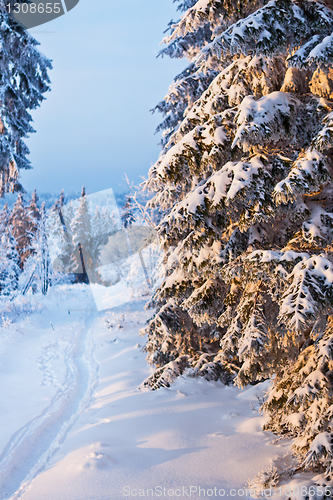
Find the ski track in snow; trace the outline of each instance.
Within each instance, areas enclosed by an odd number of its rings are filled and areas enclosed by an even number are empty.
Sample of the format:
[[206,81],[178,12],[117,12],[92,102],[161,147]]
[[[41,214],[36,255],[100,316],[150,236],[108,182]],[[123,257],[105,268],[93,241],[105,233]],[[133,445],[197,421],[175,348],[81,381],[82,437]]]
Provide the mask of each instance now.
[[[28,422],[12,435],[0,456],[0,498],[20,499],[31,481],[44,470],[52,457],[60,447],[72,427],[81,413],[89,406],[93,392],[99,381],[99,366],[93,355],[95,349],[93,334],[94,323],[97,318],[97,312],[89,315],[83,320],[72,339],[58,339],[45,347],[43,355],[37,360],[38,366],[43,373],[42,384],[51,384],[58,388],[50,403],[40,414]],[[50,360],[58,358],[62,352],[66,368],[66,375],[63,383],[59,384],[54,372],[50,367]],[[72,328],[77,327],[77,322],[73,322]],[[31,463],[35,465],[31,469]]]

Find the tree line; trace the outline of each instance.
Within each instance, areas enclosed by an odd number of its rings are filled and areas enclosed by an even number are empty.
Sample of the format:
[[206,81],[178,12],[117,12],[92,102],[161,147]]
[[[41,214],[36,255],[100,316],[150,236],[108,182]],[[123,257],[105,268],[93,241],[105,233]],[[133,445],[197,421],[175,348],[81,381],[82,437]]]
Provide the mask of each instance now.
[[76,204],[69,204],[65,206],[65,197],[62,191],[59,199],[51,209],[46,211],[44,202],[39,206],[37,194],[35,190],[29,202],[25,204],[23,195],[19,193],[16,201],[11,210],[6,203],[0,214],[0,261],[1,265],[0,276],[0,295],[11,296],[16,293],[26,293],[30,287],[34,291],[40,291],[46,295],[49,286],[54,282],[92,282],[104,284],[98,269],[101,247],[107,243],[109,235],[117,230],[117,223],[115,218],[106,207],[96,207],[92,214],[83,188],[81,197]]

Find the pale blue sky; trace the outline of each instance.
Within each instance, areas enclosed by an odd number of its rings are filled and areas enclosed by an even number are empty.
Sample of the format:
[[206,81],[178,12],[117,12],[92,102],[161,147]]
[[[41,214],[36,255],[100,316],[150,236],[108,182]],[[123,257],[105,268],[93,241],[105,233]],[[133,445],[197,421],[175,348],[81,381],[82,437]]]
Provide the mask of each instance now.
[[30,191],[35,188],[40,192],[58,192],[62,189],[78,191],[84,184],[90,193],[111,187],[116,191],[124,191],[124,172],[135,182],[139,182],[139,175],[146,175],[151,164],[155,162],[159,154],[158,136],[154,136],[154,131],[161,118],[158,114],[153,115],[148,111],[163,98],[174,76],[186,66],[186,61],[173,61],[168,58],[156,58],[163,32],[171,18],[179,18],[172,0],[80,0],[79,4],[67,14],[47,24],[30,30],[34,37],[41,43],[40,50],[53,61],[53,69],[50,73],[52,87],[41,107],[33,112],[35,133],[27,140],[33,169],[22,173],[21,181],[26,190]]

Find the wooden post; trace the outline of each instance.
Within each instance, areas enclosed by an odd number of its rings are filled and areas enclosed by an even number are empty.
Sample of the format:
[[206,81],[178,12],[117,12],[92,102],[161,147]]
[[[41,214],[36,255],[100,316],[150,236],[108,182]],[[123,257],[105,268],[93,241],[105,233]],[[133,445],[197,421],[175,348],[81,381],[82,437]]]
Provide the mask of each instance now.
[[86,271],[83,255],[81,243],[79,243],[78,246],[80,257],[81,262],[82,266],[83,274],[82,282],[89,284],[89,278]]

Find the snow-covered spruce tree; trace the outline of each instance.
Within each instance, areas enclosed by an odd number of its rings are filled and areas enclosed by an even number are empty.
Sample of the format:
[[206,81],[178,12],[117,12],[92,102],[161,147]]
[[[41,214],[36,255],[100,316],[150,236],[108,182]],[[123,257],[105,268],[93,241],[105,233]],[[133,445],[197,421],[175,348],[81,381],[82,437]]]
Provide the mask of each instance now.
[[32,224],[32,220],[24,203],[21,193],[19,193],[16,203],[14,205],[9,217],[9,223],[11,230],[11,232],[16,241],[16,248],[20,257],[21,265],[21,269],[23,269],[24,263],[31,253],[30,244],[31,246],[32,232],[31,234]]
[[61,281],[61,273],[65,279],[65,274],[75,282],[75,276],[71,274],[72,270],[72,257],[75,251],[71,229],[71,222],[74,216],[73,210],[71,210],[72,206],[68,205],[65,210],[63,209],[64,203],[64,194],[62,190],[59,199],[51,209],[47,216],[45,224],[49,250],[51,259],[52,279],[55,278],[55,273],[60,273],[55,281]]
[[19,170],[30,168],[30,163],[27,157],[29,151],[23,140],[29,134],[35,131],[31,125],[32,118],[28,111],[38,107],[44,98],[43,94],[49,90],[49,79],[46,71],[51,67],[51,62],[37,50],[38,42],[19,24],[8,13],[8,3],[15,4],[16,0],[0,1],[0,40],[1,46],[0,69],[0,196],[9,191],[14,192],[22,189],[19,183]]
[[[90,283],[85,269],[93,267],[93,258],[90,251],[92,243],[92,235],[91,220],[87,202],[85,189],[83,186],[81,196],[79,200],[79,206],[74,208],[73,216],[70,222],[70,226],[74,250],[71,256],[71,268],[77,275],[77,281],[86,283]],[[82,272],[78,273],[81,268]],[[84,249],[84,256],[83,253],[83,247]]]
[[[197,167],[200,163],[200,156],[203,152],[199,150],[189,136],[189,144],[185,141],[176,154],[178,163],[188,167],[177,169],[171,165],[165,175],[161,175],[160,168],[163,157],[168,163],[168,157],[176,152],[175,146],[187,133],[195,128],[196,122],[187,119],[194,103],[204,92],[212,81],[223,69],[227,68],[235,56],[227,53],[210,67],[205,67],[199,62],[200,49],[207,48],[216,31],[221,30],[234,20],[239,18],[244,11],[249,12],[254,9],[259,2],[225,2],[218,0],[207,0],[199,2],[181,2],[180,9],[185,12],[178,23],[170,23],[170,35],[163,40],[169,45],[161,52],[172,57],[187,57],[191,62],[190,66],[174,80],[165,99],[156,108],[166,117],[156,131],[163,130],[161,159],[152,168],[149,173],[149,178],[144,187],[149,191],[158,193],[150,204],[151,208],[158,208],[162,213],[170,210],[176,202],[185,197],[200,181]],[[182,308],[170,296],[170,301],[160,300],[156,300],[151,304],[163,306],[146,331],[151,331],[150,340],[147,345],[147,350],[151,353],[149,360],[159,366],[175,359],[180,351],[180,343],[183,347],[186,338],[185,353],[201,350],[203,339],[209,338],[209,351],[213,342],[210,336],[210,329],[204,324],[198,334],[198,328],[186,310]],[[248,87],[255,71],[244,78],[243,87]],[[212,374],[213,378],[220,376],[220,367],[216,364]],[[155,345],[154,334],[157,330],[159,339]],[[235,94],[234,98],[237,102],[237,87],[234,83]],[[213,148],[212,156],[219,151]],[[206,33],[206,38],[202,37],[203,29]],[[218,105],[219,96],[213,106]],[[208,176],[211,169],[202,176]],[[191,143],[195,148],[188,148]]]
[[[333,11],[324,4],[316,1],[273,0],[231,25],[201,49],[195,60],[201,70],[218,68],[218,75],[187,112],[185,118],[170,138],[170,143],[150,172],[146,187],[156,192],[150,205],[160,206],[165,213],[158,230],[165,254],[165,278],[152,300],[157,309],[146,330],[148,359],[159,368],[147,383],[155,387],[169,383],[174,375],[189,367],[192,373],[226,380],[229,373],[240,386],[275,375],[275,388],[264,408],[272,418],[267,428],[301,437],[305,428],[311,430],[298,448],[307,457],[304,465],[329,466],[332,449],[328,436],[330,417],[326,411],[332,382],[328,344],[333,301],[333,163]],[[225,68],[223,62],[229,58],[229,65]],[[323,341],[327,349],[323,358]]]
[[7,205],[6,203],[0,214],[0,295],[11,296],[15,293],[18,287],[18,283],[21,272],[19,255],[16,249],[16,243],[15,239],[11,233],[9,222],[9,213]]
[[74,216],[71,222],[71,229],[74,247],[74,251],[72,255],[72,268],[74,273],[76,268],[77,269],[83,268],[83,274],[78,273],[78,281],[87,283],[89,282],[98,283],[102,283],[102,279],[98,270],[99,260],[99,243],[94,237],[92,225],[92,218],[90,213],[89,206],[86,196],[85,188],[83,186],[81,197],[79,200],[79,205],[77,209],[74,209]]
[[[219,142],[209,141],[209,130],[211,123],[207,124],[207,138],[200,136],[200,119],[194,115],[196,107],[190,107],[193,100],[185,96],[182,102],[187,103],[186,116],[179,126],[175,125],[171,131],[170,140],[164,146],[160,160],[153,166],[149,174],[149,178],[145,186],[148,190],[157,192],[150,205],[167,212],[180,200],[184,199],[187,194],[214,171],[222,160],[224,150],[230,150],[231,141],[223,147],[223,133]],[[151,332],[146,349],[151,353],[149,360],[159,366],[175,359],[181,353],[188,355],[202,350],[215,351],[221,331],[212,333],[212,327],[205,323],[198,326],[185,308],[179,306],[184,300],[176,301],[174,291],[170,290],[169,300],[157,294],[152,304],[162,306],[146,331]],[[237,58],[230,53],[214,62],[208,70],[219,76],[224,86],[219,88],[220,83],[217,77],[207,91],[203,92],[205,86],[201,87],[199,94],[207,97],[208,107],[204,110],[206,120],[211,116],[220,119],[220,109],[225,110],[224,122],[232,122],[234,105],[240,102],[245,95],[253,93],[253,78],[256,78],[257,95],[260,95],[261,88],[280,89],[285,68],[279,58],[273,61],[273,68],[269,68],[270,62],[263,64],[261,60],[246,72],[244,69],[249,60]],[[223,11],[223,15],[214,17],[217,30],[219,17],[221,26],[225,26],[228,21],[223,2],[197,2],[192,10],[199,12],[191,32],[195,33],[199,17],[205,25],[212,17],[212,12],[218,8]],[[238,3],[228,4],[230,19],[240,15]],[[195,56],[199,74],[205,74],[204,65],[199,63],[201,54]],[[220,365],[215,364],[210,375],[215,378],[221,375]],[[184,15],[180,23],[192,16],[188,10]],[[219,129],[216,135],[223,129],[213,122],[212,126]],[[209,356],[205,356],[205,370],[208,366]],[[225,158],[228,159],[234,155],[225,153]],[[201,15],[206,4],[206,16]],[[181,241],[182,235],[180,230],[177,239]],[[191,23],[189,22],[186,29],[191,31]],[[166,242],[165,250],[170,246],[170,242]],[[249,3],[246,8],[255,7]],[[231,108],[229,117],[227,109]],[[204,49],[210,46],[205,43]],[[203,101],[200,106],[206,106]],[[232,59],[240,59],[238,62]],[[179,291],[183,294],[184,289]]]
[[166,96],[153,110],[161,112],[163,116],[163,121],[157,128],[156,133],[163,131],[161,143],[166,150],[174,143],[169,140],[182,121],[187,112],[193,104],[207,88],[217,74],[220,68],[226,66],[229,59],[226,57],[219,62],[219,67],[212,67],[203,69],[197,63],[197,56],[202,48],[206,46],[218,32],[224,29],[233,21],[241,17],[263,3],[261,0],[205,0],[201,1],[193,0],[179,0],[178,10],[184,13],[178,22],[170,22],[166,31],[167,35],[162,41],[167,45],[160,51],[159,56],[168,56],[172,58],[187,58],[190,63],[186,69],[176,76]]
[[131,198],[130,196],[126,196],[126,201],[123,207],[122,211],[121,220],[123,225],[125,229],[130,226],[135,222],[135,210],[132,203]]
[[47,294],[48,289],[51,278],[51,271],[52,271],[48,246],[46,217],[45,203],[43,202],[39,211],[39,217],[36,221],[36,226],[35,231],[32,237],[30,248],[31,252],[29,259],[34,269],[33,282],[34,290],[41,291],[44,295]]
[[34,191],[27,207],[27,213],[30,218],[30,233],[35,234],[37,230],[38,221],[39,221],[41,215],[40,212],[38,205],[38,198],[36,190],[34,190]]

